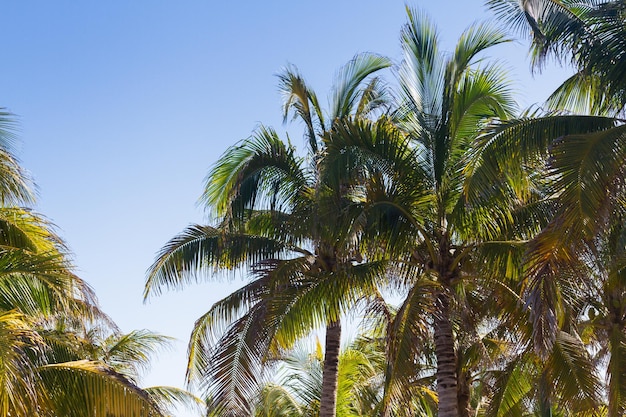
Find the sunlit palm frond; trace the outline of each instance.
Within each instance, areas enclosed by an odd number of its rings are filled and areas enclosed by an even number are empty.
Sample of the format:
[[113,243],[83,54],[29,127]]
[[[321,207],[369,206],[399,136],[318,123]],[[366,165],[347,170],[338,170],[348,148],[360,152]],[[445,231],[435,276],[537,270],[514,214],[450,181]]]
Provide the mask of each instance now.
[[457,42],[454,54],[448,65],[449,78],[451,85],[456,86],[460,82],[463,75],[472,66],[476,65],[480,61],[479,54],[489,48],[503,43],[510,42],[510,38],[501,30],[485,23],[470,26],[461,36]]
[[556,233],[549,234],[545,233],[538,238],[534,240],[530,246],[526,260],[528,266],[527,277],[522,288],[524,300],[531,312],[533,343],[536,352],[543,360],[551,352],[557,336],[564,306],[566,305],[564,297],[564,285],[576,279],[576,272],[577,260],[575,252],[571,247],[567,248],[561,247],[560,234]]
[[20,416],[37,415],[39,408],[46,408],[48,397],[42,386],[37,370],[37,364],[32,358],[42,356],[46,348],[41,337],[32,328],[32,323],[26,316],[14,311],[0,312],[0,357],[2,357],[0,364],[0,413],[7,416],[12,415]]
[[533,59],[536,64],[541,64],[550,53],[560,53],[566,48],[573,47],[590,33],[584,19],[584,14],[590,10],[589,5],[585,6],[584,2],[577,2],[546,0],[489,0],[486,5],[496,13],[496,15],[507,24],[524,35],[528,35],[527,27],[530,25],[533,44]]
[[54,232],[52,224],[40,215],[29,210],[17,207],[0,207],[0,246],[26,250],[32,252],[42,253],[54,251],[65,253],[67,249],[65,245],[58,235]]
[[190,283],[199,281],[202,275],[220,268],[229,269],[252,264],[263,259],[285,253],[286,249],[282,243],[277,241],[260,236],[253,236],[242,233],[233,233],[208,226],[193,225],[172,239],[162,248],[153,264],[148,271],[148,277],[145,285],[144,298],[148,297],[153,293],[159,294],[165,288],[179,288]]
[[231,324],[238,320],[257,304],[262,301],[262,297],[269,292],[268,276],[261,276],[239,289],[213,304],[209,311],[196,320],[190,339],[188,347],[188,361],[187,376],[189,381],[199,381],[203,378],[203,374],[209,366],[212,352],[219,349],[218,341],[228,329]]
[[571,227],[575,225],[576,229],[591,232],[597,231],[599,226],[603,226],[611,210],[611,196],[615,196],[621,192],[626,163],[626,124],[614,128],[592,133],[563,136],[553,144],[551,151],[553,162],[551,166],[557,178],[555,186],[557,190],[563,190],[559,197],[563,206],[562,215],[563,227]]
[[401,117],[416,137],[426,137],[429,133],[435,131],[442,112],[445,84],[445,63],[438,48],[439,39],[436,29],[423,12],[407,8],[409,22],[403,29],[401,33],[404,58],[398,72],[402,94],[401,99],[403,108],[399,109]]
[[0,201],[3,206],[19,206],[25,204],[29,204],[34,202],[34,186],[28,173],[22,168],[17,159],[12,153],[16,136],[15,132],[17,124],[14,115],[8,112],[4,108],[0,108]]
[[268,208],[284,211],[293,204],[298,195],[310,182],[302,165],[303,160],[296,155],[294,148],[285,144],[271,128],[261,127],[253,136],[237,145],[229,148],[219,160],[207,176],[205,190],[201,199],[210,209],[215,210],[218,215],[242,216],[247,209],[259,209]]
[[317,135],[323,129],[325,124],[324,117],[315,92],[307,85],[303,77],[294,66],[289,66],[278,74],[279,82],[279,90],[283,98],[283,118],[286,123],[291,111],[294,111],[293,119],[298,118],[304,122],[306,130],[306,134],[309,145],[309,151],[315,154],[318,150],[318,144]]
[[85,303],[89,304],[93,301],[88,287],[84,282],[68,271],[65,259],[57,254],[34,254],[20,250],[0,250],[0,306],[6,310],[17,309],[27,314],[42,317],[48,317],[62,310],[67,314],[81,310],[86,313]]
[[553,351],[545,365],[555,394],[561,404],[576,410],[596,410],[600,402],[600,385],[595,368],[586,349],[578,337],[560,331],[556,338]]
[[491,117],[506,120],[514,114],[516,106],[506,71],[496,65],[488,65],[471,72],[465,72],[459,80],[452,104],[450,126],[450,133],[453,137],[464,138],[471,138],[475,137],[485,119]]
[[[581,116],[553,115],[544,117],[519,119],[510,121],[498,121],[493,123],[488,131],[482,135],[472,148],[468,163],[465,169],[467,179],[464,187],[467,198],[471,201],[481,194],[481,188],[486,184],[496,183],[505,175],[510,175],[515,172],[524,173],[511,167],[522,165],[530,167],[540,167],[549,154],[550,147],[555,139],[574,134],[585,134],[610,129],[615,126],[615,119],[602,117]],[[521,181],[521,179],[507,178],[510,182]]]
[[382,110],[383,114],[389,110],[392,102],[394,101],[393,94],[386,82],[381,77],[373,77],[362,91],[358,106],[356,108],[355,115],[360,116],[366,116],[370,115],[377,110]]
[[586,114],[599,115],[612,114],[620,110],[620,103],[613,100],[614,97],[607,97],[602,87],[602,81],[599,76],[578,71],[559,86],[548,98],[546,103],[549,109],[556,111],[563,110],[570,111],[577,114]]
[[[386,118],[381,118],[374,122],[366,120],[352,119],[344,119],[334,125],[332,130],[325,135],[326,152],[322,175],[323,182],[332,187],[336,186],[347,178],[358,185],[366,176],[378,172],[389,176],[396,172],[403,172],[407,174],[419,168],[414,155],[408,145],[409,138],[403,133]],[[354,178],[348,178],[351,174]]]
[[[531,53],[534,67],[541,69],[549,58],[571,63],[578,73],[564,83],[553,95],[550,100],[552,104],[557,103],[583,104],[594,112],[608,112],[612,114],[623,110],[626,102],[626,72],[624,68],[624,37],[626,30],[624,23],[624,7],[622,1],[569,1],[535,0],[529,1],[491,0],[488,5],[503,22],[513,23],[522,34],[530,27],[532,35]],[[583,92],[592,93],[583,98]]]
[[39,372],[44,385],[51,398],[55,415],[62,415],[70,417],[81,417],[87,415],[103,415],[121,417],[128,415],[147,416],[162,416],[162,412],[146,393],[132,383],[122,375],[117,373],[103,363],[84,360],[46,365],[40,367]]
[[232,416],[249,415],[252,411],[253,404],[250,400],[254,398],[259,394],[264,377],[263,366],[263,360],[268,349],[271,338],[271,329],[265,328],[265,303],[258,303],[250,309],[248,313],[234,323],[218,342],[217,347],[211,354],[206,369],[199,371],[205,377],[200,383],[210,399],[209,409],[220,412],[224,416]]
[[501,370],[488,372],[493,380],[492,394],[485,412],[485,417],[521,417],[527,414],[527,410],[525,403],[532,395],[534,390],[533,383],[533,375],[528,371],[533,368],[529,365],[527,355],[521,355],[512,360]]
[[172,410],[173,408],[181,406],[198,416],[206,416],[206,405],[204,401],[187,391],[176,387],[166,386],[151,386],[143,389],[160,410]]
[[308,334],[311,330],[322,327],[330,321],[338,320],[342,313],[374,293],[377,288],[384,285],[384,274],[386,270],[387,263],[383,261],[378,261],[348,266],[342,266],[342,270],[331,273],[311,271],[306,273],[298,281],[278,292],[273,297],[270,305],[271,311],[282,311],[277,337],[282,346],[290,348],[296,340]]
[[124,375],[133,382],[137,383],[141,372],[147,370],[149,367],[151,355],[164,348],[172,341],[172,338],[146,330],[134,330],[129,333],[120,335],[111,335],[102,342],[100,359],[117,372]]
[[[337,120],[357,113],[360,108],[362,110],[367,108],[365,104],[372,101],[367,99],[373,97],[381,97],[380,93],[372,96],[374,84],[369,84],[365,90],[361,89],[361,85],[366,79],[374,73],[380,70],[391,66],[391,61],[387,58],[377,55],[367,53],[357,55],[350,61],[340,69],[335,78],[335,83],[331,95],[330,115],[332,124]],[[366,101],[361,101],[364,97]],[[327,126],[327,130],[332,126]]]
[[271,383],[263,387],[254,414],[254,417],[299,417],[303,415],[301,408],[297,400],[289,390],[282,386]]

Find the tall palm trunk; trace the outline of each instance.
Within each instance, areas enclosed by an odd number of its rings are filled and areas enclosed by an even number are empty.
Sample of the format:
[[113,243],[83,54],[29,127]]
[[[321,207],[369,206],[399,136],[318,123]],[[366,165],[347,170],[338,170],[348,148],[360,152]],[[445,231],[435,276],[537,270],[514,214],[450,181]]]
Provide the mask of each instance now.
[[[613,323],[609,331],[609,343],[610,357],[608,367],[610,371],[608,383],[608,417],[614,417],[623,416],[625,409],[622,388],[624,384],[622,380],[626,371],[623,366],[624,325],[620,323]],[[620,317],[613,314],[614,317]]]
[[470,371],[466,370],[465,371],[461,365],[462,361],[461,355],[457,349],[457,381],[458,397],[458,401],[459,417],[470,417],[471,413],[471,409],[470,402],[471,399],[470,394],[470,377],[471,379]]
[[539,413],[541,417],[552,417],[552,406],[550,396],[550,392],[549,381],[548,383],[546,372],[544,371],[541,376],[539,382],[538,392],[539,400]]
[[453,331],[450,319],[450,304],[447,293],[440,293],[437,297],[434,321],[434,331],[435,351],[437,362],[437,371],[436,378],[437,382],[438,406],[438,417],[459,417],[457,390],[456,356]]
[[323,372],[322,389],[320,401],[320,417],[335,417],[336,413],[338,378],[338,365],[340,349],[341,329],[341,324],[339,318],[337,320],[328,324],[326,328],[325,349],[325,356],[323,368]]

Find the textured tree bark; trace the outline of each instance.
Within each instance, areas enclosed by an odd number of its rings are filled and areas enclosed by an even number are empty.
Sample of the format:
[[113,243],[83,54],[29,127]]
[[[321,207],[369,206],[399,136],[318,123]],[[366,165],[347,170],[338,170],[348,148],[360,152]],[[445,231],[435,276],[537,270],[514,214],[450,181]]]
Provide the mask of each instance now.
[[[470,383],[469,379],[470,375],[466,372],[462,370],[460,366],[457,366],[457,379],[458,401],[459,417],[470,417],[471,413],[470,400]],[[457,357],[457,361],[462,359]]]
[[438,417],[459,417],[457,390],[456,355],[453,331],[450,319],[450,307],[448,298],[446,294],[442,293],[437,296],[437,310],[435,313],[434,324],[435,351],[437,362],[437,373],[436,378],[437,382],[438,406]]
[[551,405],[549,385],[545,371],[540,378],[538,390],[539,402],[539,413],[541,417],[552,417],[552,409]]
[[323,374],[322,389],[320,401],[320,417],[335,417],[336,413],[338,378],[338,365],[340,349],[341,329],[341,324],[339,319],[336,321],[328,324],[326,328],[325,349],[325,356],[323,368]]

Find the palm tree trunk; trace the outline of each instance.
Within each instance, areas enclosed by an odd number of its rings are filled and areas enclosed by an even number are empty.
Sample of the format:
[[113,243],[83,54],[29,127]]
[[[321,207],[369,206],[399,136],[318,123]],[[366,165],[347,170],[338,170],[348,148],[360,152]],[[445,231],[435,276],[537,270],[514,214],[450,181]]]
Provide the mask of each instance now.
[[[457,368],[457,382],[458,396],[457,394],[458,401],[459,417],[470,417],[471,412],[470,401],[470,375],[468,370],[464,370],[460,365]],[[458,357],[458,362],[461,362],[461,357]]]
[[552,417],[552,409],[551,405],[549,385],[545,371],[544,371],[540,377],[539,385],[538,389],[539,403],[539,413],[541,417]]
[[340,349],[341,329],[341,324],[339,318],[337,320],[328,324],[326,328],[325,349],[325,356],[323,368],[323,372],[322,389],[320,401],[320,417],[335,417],[336,413],[338,378],[338,365]]
[[434,331],[435,351],[437,362],[437,371],[436,378],[437,382],[438,406],[438,417],[459,417],[457,390],[456,356],[453,331],[450,319],[450,308],[448,296],[444,293],[440,293],[437,297],[436,310],[434,320]]
[[[624,357],[624,325],[621,323],[612,323],[608,335],[610,357],[608,367],[609,378],[608,383],[608,417],[616,417],[625,415],[626,410],[623,390],[624,384],[623,380],[626,372],[623,365]],[[622,316],[614,314],[610,314],[616,318]]]

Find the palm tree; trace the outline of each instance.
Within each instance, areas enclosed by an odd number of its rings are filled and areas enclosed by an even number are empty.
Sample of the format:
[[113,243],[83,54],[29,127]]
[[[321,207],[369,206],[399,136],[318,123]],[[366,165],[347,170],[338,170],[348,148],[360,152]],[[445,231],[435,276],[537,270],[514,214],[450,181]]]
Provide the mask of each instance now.
[[[305,123],[309,155],[307,167],[304,159],[297,156],[293,147],[280,140],[274,130],[263,127],[252,137],[226,151],[209,174],[203,199],[209,208],[222,219],[219,228],[192,226],[166,245],[149,271],[145,295],[164,287],[177,287],[195,279],[195,272],[207,267],[222,269],[243,266],[252,266],[257,278],[236,293],[215,304],[207,314],[197,321],[190,343],[189,377],[206,378],[211,373],[213,377],[212,399],[215,405],[233,413],[248,413],[252,411],[247,400],[258,386],[256,374],[272,346],[287,346],[317,326],[326,325],[324,380],[320,409],[320,416],[334,416],[336,408],[337,368],[341,333],[340,317],[345,308],[373,290],[382,270],[380,262],[370,265],[363,263],[358,250],[358,225],[349,214],[344,215],[347,185],[327,181],[324,160],[326,132],[339,121],[351,115],[362,118],[380,106],[383,96],[380,79],[370,77],[372,73],[390,65],[384,57],[363,54],[356,57],[341,70],[334,90],[330,114],[326,117],[319,105],[317,97],[293,67],[279,76],[282,90],[285,95],[285,118],[293,110]],[[232,322],[217,344],[217,354],[209,356],[210,337],[216,322]]]
[[41,217],[23,209],[1,207],[0,212],[0,313],[3,365],[0,370],[0,410],[6,415],[18,416],[85,415],[89,414],[119,416],[129,413],[158,416],[163,415],[146,393],[121,374],[103,363],[87,359],[78,353],[75,335],[64,331],[66,343],[59,345],[58,338],[52,337],[49,331],[51,325],[97,322],[110,326],[112,322],[98,309],[93,292],[86,283],[72,273],[63,244]]
[[523,35],[531,34],[531,54],[533,66],[540,69],[549,58],[555,58],[564,63],[570,63],[577,72],[564,82],[551,96],[548,102],[555,109],[567,109],[581,113],[610,114],[623,111],[626,104],[626,63],[624,39],[626,34],[625,16],[626,8],[623,1],[598,1],[588,0],[578,1],[530,0],[491,0],[486,3],[507,25],[516,29]]
[[503,33],[485,25],[473,26],[461,36],[454,53],[447,55],[438,50],[438,37],[434,26],[421,13],[408,9],[409,22],[402,31],[402,44],[405,58],[400,68],[401,103],[395,118],[396,127],[382,120],[376,124],[362,122],[337,124],[331,133],[332,143],[343,144],[343,149],[336,153],[341,160],[359,161],[362,167],[360,175],[369,177],[362,188],[362,198],[367,208],[372,239],[379,242],[375,249],[397,263],[398,276],[403,276],[410,290],[392,325],[392,369],[399,369],[411,362],[432,337],[436,362],[436,386],[438,397],[438,416],[444,417],[468,416],[467,384],[471,381],[458,368],[458,349],[472,338],[472,333],[481,322],[481,317],[474,308],[488,304],[489,289],[481,284],[479,253],[488,249],[513,252],[521,246],[521,241],[537,226],[531,225],[512,226],[513,218],[523,216],[522,207],[535,196],[523,194],[502,180],[482,184],[481,192],[469,195],[463,191],[469,175],[468,159],[483,123],[493,118],[506,119],[512,115],[515,105],[504,72],[497,65],[485,63],[478,55],[489,47],[508,41]]
[[[89,285],[72,272],[68,249],[45,218],[21,206],[33,202],[32,184],[11,152],[14,124],[12,114],[0,111],[0,355],[2,359],[0,369],[0,413],[5,416],[117,416],[128,415],[161,417],[163,412],[151,395],[137,386],[128,370],[85,354],[94,346],[78,336],[77,329],[95,325],[117,331],[114,324],[98,307],[95,295]],[[137,365],[139,357],[128,356],[125,363]]]
[[[621,345],[626,329],[620,317],[620,302],[615,301],[621,292],[619,259],[623,246],[618,237],[623,224],[624,179],[626,133],[623,119],[558,114],[515,121],[497,127],[486,139],[489,156],[484,162],[491,172],[502,172],[513,157],[526,163],[546,161],[551,180],[549,195],[559,206],[550,224],[534,240],[528,258],[535,296],[529,303],[535,312],[534,322],[535,344],[545,353],[558,333],[557,322],[562,321],[561,312],[574,310],[578,319],[583,321],[581,332],[601,346],[601,353],[608,356],[608,412],[610,416],[623,415],[625,391],[621,382]],[[552,108],[613,116],[623,114],[626,103],[626,79],[624,75],[624,2],[494,1],[488,3],[504,21],[515,23],[519,28],[532,28],[532,51],[538,65],[550,56],[572,63],[577,72],[552,94],[548,102]],[[568,277],[553,272],[557,269],[575,271],[571,264],[596,267],[591,271],[583,268],[586,286],[580,292],[586,301],[573,308],[569,299],[560,297],[561,291],[555,291]],[[586,317],[587,311],[579,305],[587,306],[594,317]]]
[[[149,368],[151,358],[158,351],[168,346],[171,338],[145,330],[138,330],[123,334],[109,323],[68,323],[63,317],[52,325],[38,331],[48,348],[39,359],[51,392],[54,392],[55,408],[72,410],[70,415],[90,415],[90,410],[97,409],[105,410],[95,414],[108,413],[105,415],[124,415],[128,413],[137,413],[158,416],[168,415],[167,411],[177,405],[182,405],[202,416],[205,403],[183,389],[168,386],[140,387],[140,378],[142,373]],[[103,386],[115,395],[103,395],[97,392],[97,386]],[[79,393],[79,398],[63,384],[72,384]],[[115,397],[116,393],[123,395],[128,401]],[[89,394],[80,398],[80,392]],[[90,387],[95,384],[96,388]]]
[[[302,346],[298,346],[280,357],[274,359],[273,367],[276,369],[277,381],[265,385],[258,400],[255,410],[255,417],[285,416],[294,417],[305,417],[319,415],[321,393],[323,388],[322,375],[323,369],[323,348],[318,339],[315,352],[310,352]],[[338,383],[337,416],[343,417],[358,416],[374,416],[380,399],[385,362],[384,353],[384,346],[379,343],[372,343],[371,336],[361,335],[340,353]]]
[[[378,303],[370,304],[370,310],[366,312],[367,319],[360,323],[357,337],[340,352],[338,382],[337,417],[361,416],[380,416],[383,408],[385,385],[385,373],[388,366],[387,347],[388,317],[394,313],[386,310],[382,315],[380,310],[388,306],[381,298]],[[319,415],[321,393],[323,389],[323,348],[318,339],[312,352],[301,343],[273,358],[270,365],[274,371],[274,378],[264,386],[258,397],[255,409],[255,417],[274,416],[306,417]],[[403,386],[404,395],[395,399],[387,407],[393,410],[393,416],[405,417],[416,416],[436,416],[436,395],[431,389],[432,379],[424,377],[421,382],[418,377],[419,363],[412,369],[406,369],[407,373],[412,372],[415,377],[410,384]]]

